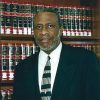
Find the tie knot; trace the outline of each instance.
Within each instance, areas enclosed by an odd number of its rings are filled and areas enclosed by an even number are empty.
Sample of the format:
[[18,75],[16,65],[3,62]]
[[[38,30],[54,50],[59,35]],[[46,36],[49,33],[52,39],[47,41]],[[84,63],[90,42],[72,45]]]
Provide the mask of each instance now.
[[51,66],[50,61],[50,56],[48,56],[47,59],[46,66]]
[[48,54],[48,60],[50,60],[50,56]]

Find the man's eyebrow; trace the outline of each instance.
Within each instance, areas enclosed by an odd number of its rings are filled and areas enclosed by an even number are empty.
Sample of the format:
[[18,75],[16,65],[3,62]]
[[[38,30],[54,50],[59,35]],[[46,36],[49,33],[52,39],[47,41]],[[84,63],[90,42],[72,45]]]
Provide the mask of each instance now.
[[[56,24],[51,23],[47,23],[44,25],[50,25],[48,24],[54,25]],[[43,25],[45,24],[38,23],[36,24],[34,25]]]
[[38,25],[44,25],[42,24],[34,24],[35,26]]

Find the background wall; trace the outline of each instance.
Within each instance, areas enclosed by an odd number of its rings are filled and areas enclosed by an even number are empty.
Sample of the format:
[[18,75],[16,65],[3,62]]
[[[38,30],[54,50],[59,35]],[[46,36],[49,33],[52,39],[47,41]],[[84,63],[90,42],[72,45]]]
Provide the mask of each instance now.
[[[79,6],[80,4],[80,0],[29,0],[27,1],[35,2],[45,4],[56,4],[54,5],[58,4],[56,5],[62,5],[67,6],[65,5],[69,6],[67,5],[71,6],[69,5],[75,6]],[[28,0],[13,0],[15,1],[19,1],[24,2],[22,1],[26,1]]]
[[94,26],[95,34],[96,36],[100,36],[100,0],[97,0],[96,5],[95,20],[95,26],[94,24],[95,28]]

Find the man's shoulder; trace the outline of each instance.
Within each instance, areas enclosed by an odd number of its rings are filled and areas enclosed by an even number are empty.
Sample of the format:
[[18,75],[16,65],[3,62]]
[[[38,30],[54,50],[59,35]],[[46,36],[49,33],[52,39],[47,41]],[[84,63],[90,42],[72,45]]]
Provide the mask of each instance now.
[[32,55],[20,61],[16,66],[18,68],[24,68],[22,67],[26,68],[25,67],[27,68],[31,66],[32,64],[32,66],[37,62],[38,56],[37,54],[32,54]]
[[23,64],[25,62],[30,62],[31,60],[34,61],[36,57],[37,57],[39,56],[35,53],[36,54],[33,54],[27,57],[23,60],[22,59]]
[[96,55],[93,51],[86,49],[82,47],[74,47],[69,45],[63,44],[63,53],[70,55],[74,57],[89,57],[96,56]]
[[68,45],[64,45],[63,47],[62,54],[61,53],[62,57],[61,55],[62,59],[65,59],[66,62],[66,58],[69,62],[73,62],[74,64],[74,62],[79,64],[79,63],[83,64],[83,65],[88,63],[88,64],[92,65],[90,64],[94,65],[92,64],[98,64],[96,65],[100,66],[100,62],[96,54],[96,53],[93,52],[93,51],[85,49],[86,48],[78,47],[73,47]]

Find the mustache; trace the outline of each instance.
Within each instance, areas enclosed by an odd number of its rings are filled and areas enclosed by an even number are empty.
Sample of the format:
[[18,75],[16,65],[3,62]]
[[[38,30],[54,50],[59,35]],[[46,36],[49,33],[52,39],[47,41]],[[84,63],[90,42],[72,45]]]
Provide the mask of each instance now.
[[48,36],[42,36],[37,39],[40,41],[45,40],[49,40],[52,39]]

